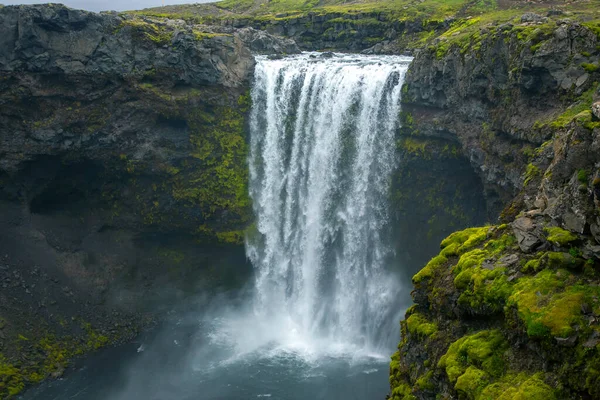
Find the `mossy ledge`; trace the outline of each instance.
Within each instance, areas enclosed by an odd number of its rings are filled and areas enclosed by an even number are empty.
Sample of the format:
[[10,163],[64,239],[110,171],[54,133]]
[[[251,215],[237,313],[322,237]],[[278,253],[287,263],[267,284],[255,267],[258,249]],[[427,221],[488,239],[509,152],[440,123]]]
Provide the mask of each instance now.
[[406,312],[406,320],[401,322],[402,339],[390,365],[391,399],[437,399],[441,398],[488,399],[583,399],[600,397],[600,274],[600,262],[596,256],[584,255],[576,247],[585,239],[556,226],[546,226],[549,221],[539,218],[535,221],[542,241],[537,251],[525,253],[519,246],[520,223],[470,228],[452,234],[441,243],[441,251],[413,279],[415,304]]

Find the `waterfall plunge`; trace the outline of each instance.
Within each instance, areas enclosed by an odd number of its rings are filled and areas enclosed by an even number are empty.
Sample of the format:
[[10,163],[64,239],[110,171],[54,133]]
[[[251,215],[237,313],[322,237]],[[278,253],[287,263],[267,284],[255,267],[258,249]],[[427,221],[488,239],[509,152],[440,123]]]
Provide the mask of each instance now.
[[282,340],[312,348],[319,342],[330,351],[337,344],[375,351],[397,341],[398,298],[399,285],[386,270],[392,255],[388,240],[388,201],[391,175],[395,165],[395,131],[398,125],[401,88],[410,57],[338,55],[327,59],[312,53],[275,60],[258,56],[252,100],[250,151],[250,194],[254,202],[258,233],[247,239],[247,253],[256,270],[255,316],[261,321],[268,321],[263,329],[274,341]]

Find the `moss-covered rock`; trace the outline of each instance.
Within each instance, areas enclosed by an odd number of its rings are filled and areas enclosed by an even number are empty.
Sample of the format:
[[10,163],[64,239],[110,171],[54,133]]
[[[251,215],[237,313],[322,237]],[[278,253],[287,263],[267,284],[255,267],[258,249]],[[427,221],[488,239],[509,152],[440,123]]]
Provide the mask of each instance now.
[[[598,268],[598,259],[593,257],[586,260],[580,255],[548,251],[531,255],[521,252],[509,225],[466,229],[454,233],[441,242],[441,253],[413,278],[416,290],[412,293],[416,304],[408,310],[406,321],[402,322],[402,340],[390,366],[390,379],[393,399],[415,398],[432,399],[437,395],[470,399],[525,398],[578,398],[583,393],[593,397],[597,392],[596,377],[600,326],[595,316],[600,310],[600,292],[597,272],[584,273],[571,267],[584,264]],[[582,237],[558,228],[547,227],[549,245],[558,239],[552,235],[569,236],[568,244],[580,242]]]

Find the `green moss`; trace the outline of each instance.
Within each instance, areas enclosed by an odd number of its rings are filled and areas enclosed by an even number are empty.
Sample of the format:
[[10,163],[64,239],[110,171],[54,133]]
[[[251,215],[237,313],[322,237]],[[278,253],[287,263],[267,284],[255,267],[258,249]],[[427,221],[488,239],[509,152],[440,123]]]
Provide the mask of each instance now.
[[231,34],[224,34],[218,33],[204,32],[194,29],[192,32],[196,40],[201,41],[212,38],[220,36],[231,36]]
[[490,379],[488,373],[470,365],[465,372],[458,378],[454,387],[461,398],[472,400],[478,399],[479,395],[488,384]]
[[436,387],[435,386],[432,381],[433,373],[434,372],[430,370],[418,378],[416,382],[415,381],[415,386],[421,390],[432,390]]
[[412,391],[411,386],[405,383],[402,383],[392,388],[391,395],[391,399],[394,400],[417,400],[417,396],[416,398],[413,394],[412,396]]
[[456,255],[460,254],[473,247],[485,240],[490,229],[487,225],[486,227],[469,228],[453,233],[441,242],[441,248],[443,249],[453,244],[458,245]]
[[[508,345],[502,334],[497,330],[486,330],[470,335],[464,336],[451,344],[444,356],[441,357],[438,363],[438,367],[443,369],[446,373],[451,383],[456,384],[459,378],[466,373],[469,367],[475,367],[492,377],[496,377],[502,375],[505,364],[503,358],[503,353],[507,349]],[[469,374],[473,375],[477,372],[472,370]]]
[[556,400],[555,391],[542,380],[540,373],[532,376],[523,373],[520,374],[508,374],[502,378],[499,382],[494,383],[486,387],[481,393],[478,400]]
[[581,65],[584,70],[590,73],[596,72],[600,67],[597,63],[582,63]]
[[584,261],[569,253],[561,252],[548,252],[544,254],[544,259],[547,265],[553,268],[566,268],[577,269],[581,267]]
[[243,111],[237,108],[225,107],[215,108],[213,113],[199,112],[191,117],[189,122],[191,130],[190,140],[193,147],[192,156],[199,161],[198,167],[190,176],[178,178],[174,182],[172,194],[175,199],[185,201],[193,205],[200,206],[205,216],[209,217],[217,211],[226,210],[240,216],[245,220],[249,219],[249,210],[250,202],[247,192],[247,169],[246,165],[247,149],[243,130],[245,119]]
[[3,395],[13,396],[21,392],[25,388],[24,378],[21,370],[11,363],[8,362],[4,356],[0,353],[0,399]]
[[508,305],[516,308],[520,318],[524,323],[528,335],[533,338],[560,337],[567,337],[573,334],[576,325],[584,326],[582,319],[581,310],[583,303],[594,304],[594,299],[600,295],[600,288],[583,284],[568,284],[573,278],[569,272],[560,270],[544,270],[532,277],[521,278],[515,286],[514,291],[508,300]]
[[[561,128],[565,127],[579,115],[590,110],[593,101],[593,97],[598,85],[594,84],[590,89],[585,92],[577,99],[575,103],[568,108],[565,112],[558,116],[555,120],[550,123],[551,127],[556,128]],[[586,116],[588,115],[586,112]],[[589,115],[591,116],[591,112]]]
[[38,383],[51,374],[66,368],[72,358],[100,348],[108,344],[110,339],[94,330],[88,322],[81,325],[86,334],[79,338],[75,338],[68,336],[60,338],[53,335],[48,335],[39,339],[21,339],[22,335],[16,338],[17,343],[22,342],[27,342],[27,346],[30,348],[28,362],[12,362],[0,353],[0,398],[9,398],[21,392],[27,384]]
[[541,173],[540,169],[536,166],[531,163],[527,165],[525,175],[524,185],[526,185],[535,178],[539,176]]
[[422,314],[418,313],[414,313],[406,319],[406,323],[407,329],[410,334],[415,335],[421,337],[427,337],[431,336],[437,332],[438,328],[436,322],[429,322]]
[[131,30],[133,36],[153,43],[160,46],[170,44],[173,39],[174,32],[166,27],[168,26],[161,23],[144,20],[137,18],[131,18],[129,19],[125,19],[117,29],[117,31],[127,27]]
[[218,232],[216,234],[218,240],[223,243],[234,244],[240,244],[240,245],[244,243],[244,230],[238,230],[234,231]]
[[538,258],[527,261],[521,270],[521,272],[526,273],[534,273],[539,272],[542,268],[541,259],[539,258]]
[[577,173],[577,178],[580,183],[587,186],[589,180],[587,171],[584,169],[579,169]]
[[426,266],[413,276],[412,280],[414,284],[418,284],[433,277],[437,269],[447,262],[447,258],[442,255],[438,255],[430,260]]
[[570,243],[578,239],[577,235],[569,231],[563,229],[559,227],[547,227],[544,229],[547,234],[547,240],[559,246],[565,246]]
[[426,160],[431,159],[431,154],[427,147],[428,147],[428,142],[424,139],[420,139],[409,137],[403,137],[399,142],[399,147],[408,153],[415,156],[422,158]]

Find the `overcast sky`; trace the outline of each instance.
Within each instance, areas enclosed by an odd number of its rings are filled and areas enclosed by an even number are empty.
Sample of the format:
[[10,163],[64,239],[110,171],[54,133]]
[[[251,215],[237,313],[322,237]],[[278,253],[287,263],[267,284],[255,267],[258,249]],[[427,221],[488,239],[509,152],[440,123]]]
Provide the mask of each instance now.
[[8,5],[13,4],[41,4],[50,2],[61,3],[73,8],[83,9],[93,11],[98,11],[113,10],[120,11],[140,9],[165,5],[192,3],[202,3],[215,1],[217,0],[193,0],[189,1],[183,0],[73,0],[51,1],[47,0],[43,1],[37,0],[18,0],[14,1],[8,0],[0,0],[0,4]]

